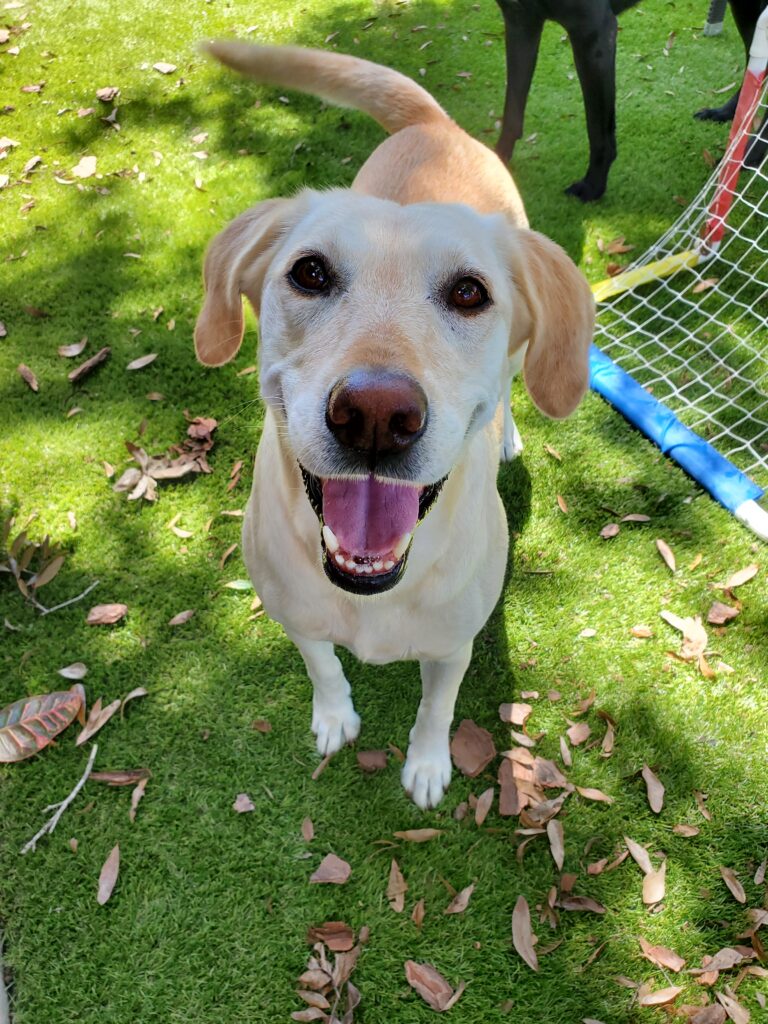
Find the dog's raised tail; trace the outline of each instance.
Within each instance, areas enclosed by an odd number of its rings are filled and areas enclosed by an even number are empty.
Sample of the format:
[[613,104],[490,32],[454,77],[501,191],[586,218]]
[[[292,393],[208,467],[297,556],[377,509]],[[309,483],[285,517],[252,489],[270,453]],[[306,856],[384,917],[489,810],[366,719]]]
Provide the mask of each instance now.
[[288,46],[266,46],[227,40],[216,40],[203,45],[203,49],[228,66],[260,82],[315,95],[335,105],[356,109],[368,114],[391,134],[412,125],[449,120],[449,116],[427,92],[411,79],[393,70],[366,60],[334,52]]

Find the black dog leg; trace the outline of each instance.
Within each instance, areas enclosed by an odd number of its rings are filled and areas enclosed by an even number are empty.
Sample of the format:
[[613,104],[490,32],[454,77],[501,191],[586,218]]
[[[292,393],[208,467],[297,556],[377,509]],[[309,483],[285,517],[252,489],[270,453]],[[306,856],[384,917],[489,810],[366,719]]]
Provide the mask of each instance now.
[[499,0],[499,5],[504,16],[505,24],[507,79],[505,102],[501,133],[496,148],[497,155],[506,163],[511,159],[516,141],[522,136],[525,106],[536,62],[544,20],[528,17],[519,8],[516,3]]
[[588,24],[582,23],[575,27],[564,26],[569,32],[575,63],[583,94],[590,151],[589,165],[585,176],[568,187],[565,193],[574,195],[584,202],[599,199],[605,191],[609,169],[616,155],[615,124],[615,69],[617,21],[611,10],[601,4],[602,10],[595,10]]

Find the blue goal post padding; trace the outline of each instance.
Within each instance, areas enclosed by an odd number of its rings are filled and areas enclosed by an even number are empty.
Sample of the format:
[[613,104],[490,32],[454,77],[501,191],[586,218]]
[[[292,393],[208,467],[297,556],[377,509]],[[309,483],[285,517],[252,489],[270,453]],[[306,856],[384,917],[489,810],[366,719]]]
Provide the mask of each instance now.
[[658,447],[663,453],[671,458],[728,510],[734,512],[745,501],[759,499],[764,494],[762,489],[699,436],[681,423],[673,413],[593,344],[590,350],[590,387],[603,397]]

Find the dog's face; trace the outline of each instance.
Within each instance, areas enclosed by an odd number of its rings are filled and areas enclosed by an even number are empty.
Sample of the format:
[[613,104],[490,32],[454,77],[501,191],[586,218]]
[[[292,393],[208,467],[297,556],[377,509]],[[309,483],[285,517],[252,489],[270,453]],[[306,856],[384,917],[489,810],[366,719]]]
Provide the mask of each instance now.
[[[534,340],[536,312],[542,298],[532,300],[518,235],[540,239],[529,232],[515,232],[502,215],[485,216],[459,205],[429,204],[405,206],[341,190],[266,203],[235,221],[213,244],[206,262],[207,301],[195,331],[198,357],[213,366],[235,355],[242,335],[241,293],[248,295],[260,317],[261,392],[279,421],[281,441],[300,465],[309,499],[318,516],[325,572],[334,584],[359,594],[377,594],[394,586],[403,574],[415,527],[427,514],[472,436],[493,418],[509,376],[505,371],[509,351],[532,338],[525,376],[540,378],[544,343]],[[558,350],[550,381],[530,389],[549,414],[566,415],[579,399],[586,385],[584,352],[572,352],[573,369]],[[591,301],[580,292],[575,315],[580,325],[591,313]],[[563,289],[548,270],[542,288]],[[530,251],[528,263],[542,259],[540,251]]]

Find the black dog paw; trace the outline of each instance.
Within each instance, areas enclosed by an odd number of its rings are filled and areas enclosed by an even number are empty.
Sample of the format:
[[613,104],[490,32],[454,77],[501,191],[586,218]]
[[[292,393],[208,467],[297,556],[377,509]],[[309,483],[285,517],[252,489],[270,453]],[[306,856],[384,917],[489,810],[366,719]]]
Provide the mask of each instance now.
[[605,184],[597,185],[590,182],[585,178],[573,183],[564,190],[565,194],[574,196],[584,203],[594,201],[600,198],[605,192]]

